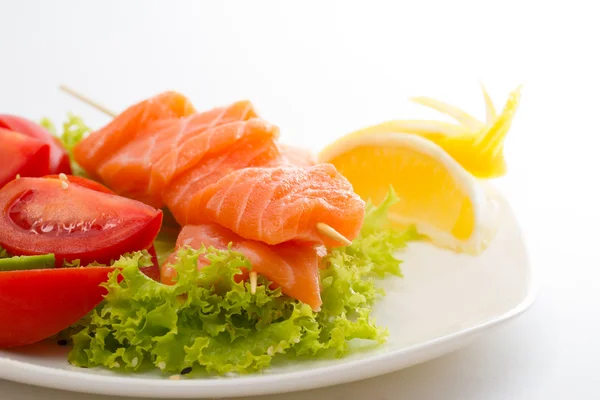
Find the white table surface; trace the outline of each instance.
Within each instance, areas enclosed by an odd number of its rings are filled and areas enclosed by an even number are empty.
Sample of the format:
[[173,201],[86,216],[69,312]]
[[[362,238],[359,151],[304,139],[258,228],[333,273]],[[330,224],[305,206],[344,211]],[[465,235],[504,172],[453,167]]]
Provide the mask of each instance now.
[[[270,399],[532,399],[599,399],[600,388],[594,383],[600,354],[600,258],[597,228],[600,224],[599,90],[598,31],[593,11],[575,0],[559,5],[542,2],[510,1],[497,2],[414,2],[400,7],[393,2],[218,2],[18,1],[0,0],[0,111],[38,118],[45,115],[59,120],[68,110],[81,115],[93,126],[101,126],[107,118],[56,91],[57,84],[65,82],[117,110],[148,95],[170,88],[185,92],[200,109],[243,98],[251,99],[266,118],[282,127],[282,140],[319,148],[329,140],[361,126],[392,118],[433,116],[406,102],[409,96],[429,95],[457,104],[482,117],[484,110],[478,86],[480,80],[486,83],[499,108],[516,84],[525,83],[522,104],[507,142],[508,176],[498,181],[521,221],[543,286],[537,302],[524,316],[453,354],[379,378],[314,391],[264,397]],[[61,399],[104,400],[108,397],[68,393],[0,381],[0,400]]]

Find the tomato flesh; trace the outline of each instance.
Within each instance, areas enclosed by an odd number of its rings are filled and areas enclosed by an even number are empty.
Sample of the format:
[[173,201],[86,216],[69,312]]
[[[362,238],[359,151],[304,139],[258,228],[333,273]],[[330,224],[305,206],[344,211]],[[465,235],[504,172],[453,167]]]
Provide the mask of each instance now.
[[[115,194],[112,190],[101,184],[95,181],[77,176],[68,175],[67,177],[68,185],[75,184],[97,191],[110,194]],[[152,257],[153,266],[141,267],[140,271],[152,279],[158,281],[160,280],[160,267],[154,245],[152,245],[147,250]],[[59,175],[50,175],[45,178],[51,178],[58,179]]]
[[106,289],[98,285],[107,280],[108,274],[115,269],[111,267],[87,267],[83,268],[67,268],[0,272],[0,341],[0,348],[14,347],[34,343],[51,336],[70,326],[84,316],[98,304],[106,293]]
[[40,125],[30,120],[24,118],[11,115],[0,115],[0,128],[4,128],[13,131],[18,132],[26,136],[40,140],[48,145],[50,149],[49,162],[49,173],[57,174],[60,173],[71,174],[71,167],[68,155],[61,143],[50,132]]
[[0,128],[0,188],[15,178],[17,174],[24,177],[29,176],[41,176],[46,175],[49,171],[49,146],[45,143],[39,140],[25,136],[19,133]]
[[[68,184],[74,184],[94,190],[100,192],[111,194],[115,194],[115,192],[110,189],[102,184],[90,179],[85,178],[78,176],[70,175],[66,176]],[[51,175],[45,176],[45,178],[54,179],[60,179],[58,174]]]
[[159,231],[162,221],[162,212],[140,202],[115,195],[94,190],[76,183],[71,184],[55,178],[22,178],[9,183],[0,190],[0,245],[14,255],[30,255],[54,253],[59,267],[65,261],[80,259],[83,265],[95,261],[105,264],[117,259],[124,253],[148,249]]

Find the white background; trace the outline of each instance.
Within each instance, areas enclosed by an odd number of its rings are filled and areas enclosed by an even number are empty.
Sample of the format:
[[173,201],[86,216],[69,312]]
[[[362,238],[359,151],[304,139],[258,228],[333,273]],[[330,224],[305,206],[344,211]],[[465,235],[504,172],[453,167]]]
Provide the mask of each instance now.
[[[600,32],[593,2],[513,1],[488,2],[442,1],[381,2],[315,1],[282,2],[86,1],[0,1],[0,111],[36,118],[49,116],[60,120],[68,110],[81,115],[94,127],[107,122],[107,118],[56,91],[59,83],[69,84],[116,110],[162,90],[173,89],[186,93],[200,110],[246,97],[253,101],[264,117],[282,128],[282,140],[318,148],[333,138],[366,125],[400,117],[434,116],[407,102],[409,96],[426,95],[443,99],[483,117],[484,110],[478,84],[484,81],[499,108],[513,88],[524,82],[522,104],[507,141],[508,176],[498,181],[520,217],[543,287],[536,305],[516,321],[454,354],[400,372],[362,382],[268,399],[552,399],[599,399],[600,390],[594,382],[600,358],[600,269],[599,236],[596,227],[600,225],[600,92]],[[67,393],[0,381],[0,399],[64,399]],[[108,399],[100,396],[71,395],[82,400]]]

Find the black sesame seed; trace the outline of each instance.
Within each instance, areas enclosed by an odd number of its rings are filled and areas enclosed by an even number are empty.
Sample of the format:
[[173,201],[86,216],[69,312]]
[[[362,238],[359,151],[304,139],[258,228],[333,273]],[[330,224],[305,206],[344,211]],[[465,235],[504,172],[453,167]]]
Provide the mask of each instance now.
[[65,339],[61,339],[57,341],[57,344],[60,346],[64,346],[68,344],[68,341]]
[[183,369],[180,373],[181,375],[185,375],[190,373],[191,371],[192,373],[192,367],[187,367]]

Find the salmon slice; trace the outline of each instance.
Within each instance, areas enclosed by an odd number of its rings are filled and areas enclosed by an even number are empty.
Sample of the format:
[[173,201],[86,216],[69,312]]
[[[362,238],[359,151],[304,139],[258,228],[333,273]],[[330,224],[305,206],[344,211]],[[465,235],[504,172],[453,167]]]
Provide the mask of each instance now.
[[316,165],[317,163],[316,155],[307,149],[283,144],[279,144],[281,151],[283,159],[290,165],[300,167],[310,167]]
[[358,235],[363,220],[365,204],[353,190],[349,181],[344,177],[330,164],[320,164],[309,168],[291,167],[261,168],[247,168],[235,170],[216,182],[193,194],[188,200],[190,204],[186,219],[188,224],[196,224],[206,220],[219,224],[245,238],[264,242],[273,245],[292,240],[335,247],[343,244],[320,234],[316,227],[318,221],[327,224],[351,241]]
[[[313,310],[318,311],[322,303],[320,295],[319,276],[320,255],[315,247],[293,243],[284,243],[273,247],[260,242],[244,239],[227,229],[215,224],[206,224],[202,225],[188,225],[183,228],[178,237],[176,249],[187,245],[198,250],[202,245],[219,249],[227,249],[229,244],[232,243],[232,249],[245,255],[252,264],[252,270],[264,276],[281,287],[283,293],[311,306]],[[178,258],[175,252],[161,268],[161,283],[172,284],[177,271],[171,266]],[[198,267],[201,268],[207,265],[207,260],[203,258],[198,261]]]
[[[197,194],[202,192],[204,188],[219,181],[223,177],[239,169],[266,165],[281,162],[281,156],[278,145],[274,142],[276,131],[261,129],[254,129],[252,135],[247,135],[231,147],[225,152],[209,154],[200,163],[177,178],[164,190],[163,197],[165,203],[179,224],[183,226],[187,225],[187,221],[193,219],[196,224],[210,221],[194,206],[194,199],[198,198]],[[195,213],[192,217],[190,213]]]
[[[148,125],[144,131],[138,134],[136,139],[130,142],[98,168],[98,174],[103,181],[121,195],[139,200],[158,208],[163,206],[161,195],[166,185],[176,174],[184,171],[198,162],[208,153],[222,151],[241,138],[257,129],[277,130],[265,122],[255,122],[248,126],[241,122],[255,115],[251,103],[244,101],[201,113],[196,113],[184,118],[159,120]],[[180,154],[180,165],[173,166],[162,162],[163,159],[168,158],[175,153]],[[161,172],[159,181],[151,179],[156,175],[153,171],[158,168]],[[183,152],[181,146],[186,146]],[[171,167],[180,168],[176,170]]]
[[127,144],[132,141],[152,122],[163,119],[184,117],[191,114],[195,111],[190,101],[184,96],[175,92],[166,92],[131,106],[101,129],[92,133],[74,147],[74,158],[89,174],[97,176],[96,170],[106,159],[114,154]]
[[150,191],[158,191],[163,189],[177,174],[181,174],[197,164],[202,157],[202,151],[197,151],[208,145],[212,152],[222,151],[252,130],[261,129],[278,132],[278,128],[274,127],[263,120],[256,120],[251,124],[247,125],[239,124],[232,126],[217,128],[211,132],[211,138],[208,143],[204,135],[198,135],[199,130],[204,130],[233,122],[250,120],[258,118],[252,103],[248,101],[239,101],[227,107],[212,110],[203,121],[195,121],[194,127],[180,130],[167,152],[159,159],[152,169],[150,184]]

